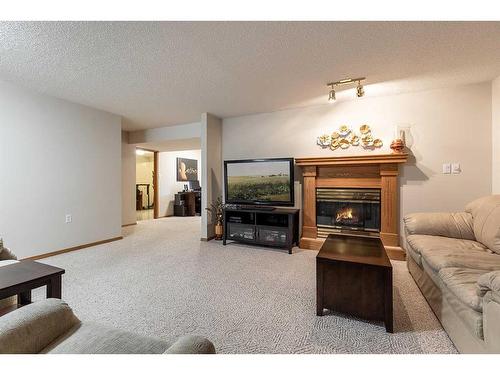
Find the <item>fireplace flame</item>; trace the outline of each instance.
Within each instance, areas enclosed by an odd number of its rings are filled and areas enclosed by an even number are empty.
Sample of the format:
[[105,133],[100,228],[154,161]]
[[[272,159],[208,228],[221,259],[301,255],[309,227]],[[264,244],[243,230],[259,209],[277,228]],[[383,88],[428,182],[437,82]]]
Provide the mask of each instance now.
[[336,221],[343,220],[349,220],[353,219],[352,208],[351,208],[347,207],[349,208],[344,208],[338,211],[336,215]]

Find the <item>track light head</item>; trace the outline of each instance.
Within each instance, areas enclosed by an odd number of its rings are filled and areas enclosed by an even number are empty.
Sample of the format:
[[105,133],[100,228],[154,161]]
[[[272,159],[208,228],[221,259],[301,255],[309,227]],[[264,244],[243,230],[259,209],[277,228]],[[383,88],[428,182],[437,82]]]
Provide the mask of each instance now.
[[356,90],[357,97],[363,97],[365,92],[364,93],[364,89],[359,80],[358,83]]
[[334,89],[332,88],[329,93],[329,97],[328,99],[329,101],[333,101],[336,100],[336,93]]

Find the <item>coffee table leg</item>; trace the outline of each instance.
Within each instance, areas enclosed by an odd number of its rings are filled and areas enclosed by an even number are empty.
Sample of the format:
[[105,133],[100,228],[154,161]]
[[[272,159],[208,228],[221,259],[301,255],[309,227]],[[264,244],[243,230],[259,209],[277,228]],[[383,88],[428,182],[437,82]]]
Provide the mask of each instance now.
[[386,272],[385,289],[385,322],[386,332],[392,333],[394,332],[393,327],[393,292],[392,273],[392,269],[390,269]]
[[62,288],[61,275],[60,275],[51,279],[49,283],[47,285],[47,298],[54,298],[61,299],[62,295]]
[[32,295],[31,290],[27,290],[29,291],[25,291],[18,294],[18,304],[21,305],[27,305],[31,303],[32,303]]
[[316,281],[317,283],[316,287],[317,291],[316,302],[316,315],[318,316],[322,316],[323,314],[323,271],[322,264],[318,262],[316,264]]

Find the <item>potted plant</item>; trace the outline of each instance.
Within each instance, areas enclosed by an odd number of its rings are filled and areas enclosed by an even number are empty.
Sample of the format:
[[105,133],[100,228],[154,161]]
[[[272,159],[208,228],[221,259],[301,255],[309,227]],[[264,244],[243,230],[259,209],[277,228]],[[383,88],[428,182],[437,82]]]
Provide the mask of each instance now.
[[215,239],[217,240],[221,240],[223,236],[223,210],[225,205],[224,204],[221,197],[218,197],[215,202],[212,203],[209,208],[205,208],[214,217],[215,221]]

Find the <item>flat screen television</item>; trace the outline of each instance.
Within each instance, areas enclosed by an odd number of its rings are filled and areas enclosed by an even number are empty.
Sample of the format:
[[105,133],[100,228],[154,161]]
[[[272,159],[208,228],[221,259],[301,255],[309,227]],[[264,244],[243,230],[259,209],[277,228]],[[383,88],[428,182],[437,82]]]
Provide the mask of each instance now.
[[224,161],[225,203],[230,204],[282,206],[294,206],[294,158],[274,158],[269,159],[232,160]]

